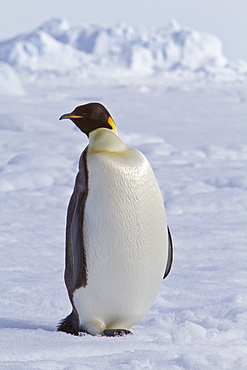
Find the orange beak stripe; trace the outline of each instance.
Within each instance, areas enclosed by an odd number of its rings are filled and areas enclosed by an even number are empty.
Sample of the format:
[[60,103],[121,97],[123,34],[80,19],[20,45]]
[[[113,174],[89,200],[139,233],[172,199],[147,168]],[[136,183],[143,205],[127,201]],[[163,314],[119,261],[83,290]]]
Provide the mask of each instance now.
[[71,115],[72,116],[67,117],[71,119],[72,118],[83,118],[83,116]]

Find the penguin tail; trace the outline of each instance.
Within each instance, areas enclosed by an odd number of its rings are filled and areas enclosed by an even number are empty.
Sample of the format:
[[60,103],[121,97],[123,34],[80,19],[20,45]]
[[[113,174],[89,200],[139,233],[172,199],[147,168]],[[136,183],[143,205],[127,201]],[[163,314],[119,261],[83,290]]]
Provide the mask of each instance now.
[[70,315],[69,315],[65,318],[61,320],[57,326],[57,331],[62,331],[67,333],[70,334],[78,336],[79,334],[77,319],[76,315],[74,311],[72,311]]

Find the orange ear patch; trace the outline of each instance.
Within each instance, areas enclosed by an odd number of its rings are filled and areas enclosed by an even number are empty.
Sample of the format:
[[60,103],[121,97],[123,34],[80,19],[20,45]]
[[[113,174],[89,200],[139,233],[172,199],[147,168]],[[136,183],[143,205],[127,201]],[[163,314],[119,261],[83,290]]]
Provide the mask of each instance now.
[[112,118],[109,116],[108,119],[108,123],[112,128],[113,131],[117,132],[117,129],[115,124]]

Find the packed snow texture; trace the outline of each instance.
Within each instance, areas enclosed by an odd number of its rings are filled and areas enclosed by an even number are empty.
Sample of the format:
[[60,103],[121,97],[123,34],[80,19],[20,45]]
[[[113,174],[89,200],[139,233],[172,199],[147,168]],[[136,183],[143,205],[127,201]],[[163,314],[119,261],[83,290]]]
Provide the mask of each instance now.
[[25,90],[17,74],[13,68],[11,68],[11,66],[6,63],[0,62],[0,95],[10,95],[21,96],[25,95]]
[[56,18],[48,21],[31,32],[19,35],[12,39],[0,42],[0,60],[9,64],[19,72],[31,73],[37,76],[53,75],[57,76],[72,75],[82,78],[94,78],[115,77],[124,74],[134,76],[168,72],[175,74],[191,75],[191,71],[204,77],[213,77],[220,74],[221,79],[231,79],[247,73],[247,65],[244,61],[233,64],[229,63],[223,53],[221,41],[214,35],[197,31],[187,27],[182,28],[177,21],[172,21],[169,25],[162,27],[144,28],[136,28],[123,24],[119,24],[111,27],[86,24],[71,28],[67,21],[63,19]]
[[[0,266],[0,369],[12,370],[43,369],[172,369],[247,369],[247,338],[246,333],[247,311],[246,280],[247,200],[247,127],[246,123],[247,109],[246,83],[238,81],[214,84],[168,78],[136,79],[122,78],[120,83],[93,84],[92,80],[70,84],[67,78],[46,80],[22,79],[26,94],[21,96],[19,81],[14,79],[11,67],[1,64],[0,69],[9,81],[11,94],[0,96],[0,199],[1,203],[0,232],[1,261]],[[75,106],[91,101],[100,101],[111,111],[119,130],[119,134],[125,143],[142,151],[150,161],[159,182],[166,206],[168,221],[174,239],[175,253],[173,269],[162,285],[158,295],[146,318],[132,328],[133,336],[115,338],[84,336],[76,337],[56,331],[57,322],[71,311],[63,279],[64,263],[64,236],[66,211],[77,171],[79,155],[87,144],[87,138],[69,121],[57,121],[61,114],[71,111]],[[30,52],[23,55],[24,66],[29,55],[33,68],[39,64],[49,66],[56,50],[65,50],[72,55],[93,56],[89,46],[96,45],[98,34],[87,28],[82,38],[81,28],[72,31],[66,22],[49,22],[28,38],[37,37],[32,50],[22,36],[9,43],[9,56],[16,45],[16,56],[26,48]],[[119,26],[114,32],[122,51],[122,32],[131,41],[134,37],[130,30]],[[91,37],[87,50],[80,51],[78,47]],[[40,34],[40,50],[36,48],[38,38]],[[45,43],[48,38],[54,44]],[[101,43],[96,47],[99,53]]]

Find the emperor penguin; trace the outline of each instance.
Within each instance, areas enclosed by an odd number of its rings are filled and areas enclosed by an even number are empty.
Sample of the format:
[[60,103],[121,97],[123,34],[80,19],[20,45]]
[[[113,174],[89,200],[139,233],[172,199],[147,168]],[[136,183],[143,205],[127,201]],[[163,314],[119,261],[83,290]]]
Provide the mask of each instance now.
[[82,332],[93,335],[120,336],[131,333],[129,329],[144,318],[153,302],[164,278],[169,274],[172,265],[173,255],[172,239],[167,223],[163,199],[156,178],[149,162],[141,152],[125,145],[118,135],[116,125],[108,110],[101,103],[89,103],[77,107],[70,113],[62,115],[59,120],[70,119],[89,139],[89,144],[82,153],[79,162],[79,171],[76,178],[74,189],[68,206],[66,230],[66,255],[65,282],[72,307],[72,312],[58,324],[58,330],[77,335]]

